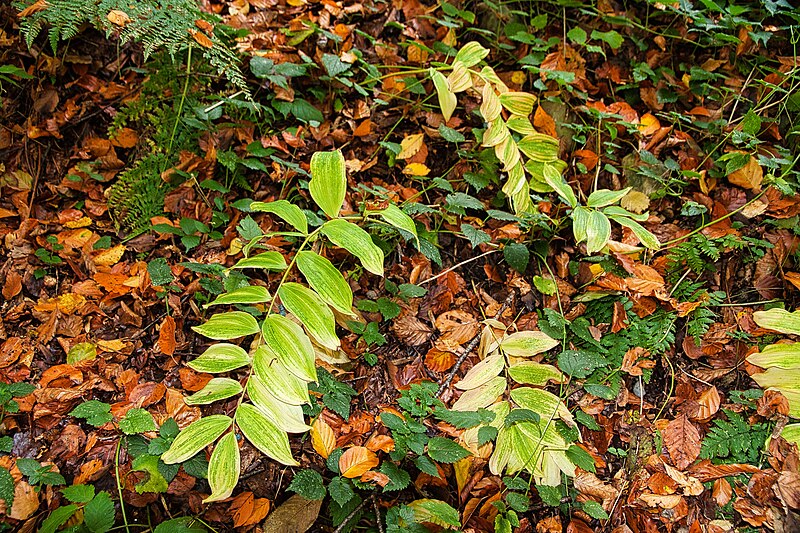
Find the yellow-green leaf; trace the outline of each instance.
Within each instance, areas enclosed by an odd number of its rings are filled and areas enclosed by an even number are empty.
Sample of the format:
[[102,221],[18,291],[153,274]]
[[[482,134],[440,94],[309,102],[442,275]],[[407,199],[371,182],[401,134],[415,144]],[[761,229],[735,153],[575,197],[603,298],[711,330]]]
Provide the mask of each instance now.
[[239,382],[230,378],[213,378],[200,390],[188,397],[184,400],[187,405],[202,405],[209,404],[224,399],[229,398],[242,392],[243,390]]
[[270,314],[263,321],[261,331],[266,344],[277,356],[279,361],[294,375],[298,378],[308,382],[317,381],[314,350],[310,340],[301,327],[291,320],[278,314]]
[[257,333],[259,330],[258,325],[254,317],[247,313],[239,311],[233,311],[214,315],[205,323],[201,325],[192,327],[194,331],[206,337],[217,340],[227,340]]
[[594,210],[589,210],[587,214],[586,238],[587,246],[587,253],[592,254],[601,250],[605,247],[611,235],[611,229],[610,220],[602,212]]
[[254,371],[264,383],[269,385],[269,392],[282,402],[292,405],[302,405],[310,402],[307,382],[297,377],[292,373],[278,360],[277,355],[265,346],[259,346],[253,354],[253,367]]
[[336,350],[340,345],[340,341],[335,332],[335,317],[330,308],[316,292],[298,283],[288,282],[282,285],[278,291],[281,301],[288,310],[299,319],[310,335],[320,344],[332,350]]
[[161,459],[165,464],[181,463],[189,459],[214,441],[231,426],[232,419],[225,415],[210,415],[194,422],[179,433],[167,451],[162,454]]
[[312,178],[308,185],[312,198],[323,211],[331,218],[337,217],[344,201],[346,190],[346,173],[344,157],[340,150],[329,152],[315,152],[311,159],[310,167]]
[[498,376],[491,379],[482,385],[474,389],[464,392],[453,405],[451,409],[455,411],[475,411],[480,408],[484,408],[491,404],[505,391],[507,385],[505,377]]
[[368,233],[355,224],[342,219],[336,219],[326,222],[322,227],[322,233],[336,245],[347,250],[358,258],[366,270],[378,276],[383,276],[383,265],[384,257],[383,252],[372,240]]
[[189,367],[198,372],[218,373],[227,372],[250,364],[250,358],[246,351],[240,347],[229,343],[219,343],[211,346],[201,355],[188,363]]
[[475,41],[470,41],[463,46],[457,53],[454,61],[462,63],[467,68],[477,65],[482,60],[489,54],[489,50],[485,48],[479,43]]
[[208,468],[208,480],[212,493],[201,502],[208,503],[227,499],[232,493],[238,482],[241,470],[240,453],[235,434],[231,432],[222,437],[215,447],[210,458]]
[[266,287],[254,285],[242,287],[220,295],[214,300],[203,307],[207,307],[218,305],[243,304],[256,304],[270,301],[271,297]]
[[468,371],[464,378],[455,384],[455,388],[462,390],[469,390],[477,388],[499,375],[505,365],[504,357],[501,353],[497,352],[488,356],[473,367]]
[[753,318],[757,325],[763,328],[773,330],[781,333],[795,335],[800,335],[800,309],[792,312],[777,308],[774,308],[766,311],[758,311],[753,314]]
[[266,212],[275,214],[303,234],[308,234],[308,223],[306,218],[301,209],[287,200],[278,200],[271,202],[252,202],[249,207],[250,210],[256,212]]
[[511,398],[521,407],[538,413],[542,419],[547,420],[555,416],[559,417],[568,425],[572,427],[576,426],[574,419],[569,410],[559,398],[550,392],[529,387],[521,387],[511,391]]
[[269,251],[250,257],[244,258],[238,261],[232,268],[236,269],[251,268],[260,268],[268,270],[285,270],[287,266],[283,255],[275,251]]
[[530,361],[523,361],[510,366],[508,370],[510,377],[519,384],[527,384],[540,386],[544,386],[551,380],[557,383],[561,383],[564,381],[563,376],[559,370],[551,365],[538,363]]
[[775,367],[785,369],[800,368],[800,343],[786,343],[782,344],[774,344],[767,346],[760,351],[747,357],[748,362],[754,365],[764,368],[768,368]]
[[491,84],[486,83],[482,91],[482,102],[480,108],[481,115],[483,116],[485,122],[492,122],[500,116],[501,110],[501,106],[500,101]]
[[531,357],[547,351],[558,345],[559,341],[553,339],[546,334],[540,331],[520,331],[507,336],[502,339],[500,343],[500,348],[507,354],[516,357]]
[[296,254],[296,264],[305,277],[310,286],[319,294],[321,298],[341,313],[352,315],[353,296],[351,288],[339,270],[327,259],[311,251],[301,251]]
[[456,93],[464,91],[473,86],[472,78],[470,73],[465,65],[459,61],[455,61],[453,64],[453,69],[447,79],[448,85],[451,92]]
[[309,430],[310,426],[306,425],[303,414],[302,409],[299,405],[292,405],[281,401],[274,396],[270,390],[275,384],[268,385],[258,374],[253,374],[250,378],[247,385],[247,390],[249,397],[253,404],[257,407],[281,429],[290,433],[303,433]]
[[455,94],[450,89],[446,77],[440,72],[432,68],[429,71],[435,86],[437,92],[437,96],[442,114],[446,122],[450,119],[457,105],[457,99]]
[[280,429],[271,421],[256,407],[247,403],[243,403],[237,409],[235,416],[236,422],[239,428],[248,440],[258,449],[271,458],[283,464],[291,466],[298,466],[299,464],[292,456],[287,433]]
[[531,94],[523,92],[507,92],[499,95],[499,100],[503,107],[513,114],[526,117],[532,113],[534,104],[536,103],[536,97]]

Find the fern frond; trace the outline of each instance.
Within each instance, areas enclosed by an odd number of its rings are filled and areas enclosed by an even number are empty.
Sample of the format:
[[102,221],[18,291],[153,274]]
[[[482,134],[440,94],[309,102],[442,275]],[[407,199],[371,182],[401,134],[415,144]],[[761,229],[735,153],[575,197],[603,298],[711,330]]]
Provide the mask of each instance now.
[[161,174],[168,166],[168,157],[163,154],[152,154],[140,160],[131,168],[122,173],[114,184],[109,189],[107,195],[109,210],[118,228],[135,235],[145,231],[150,223],[150,219],[163,213],[164,200],[168,187],[161,178]]

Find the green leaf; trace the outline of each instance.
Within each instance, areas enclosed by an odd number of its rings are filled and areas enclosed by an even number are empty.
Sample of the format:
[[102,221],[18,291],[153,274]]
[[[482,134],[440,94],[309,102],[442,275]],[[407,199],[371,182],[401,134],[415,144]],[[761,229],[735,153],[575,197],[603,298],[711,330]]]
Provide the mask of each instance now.
[[320,500],[325,497],[326,491],[323,478],[318,472],[312,469],[306,469],[296,472],[288,488],[290,490],[309,500]]
[[262,345],[255,350],[253,365],[254,371],[265,384],[269,384],[269,392],[279,400],[286,403],[299,406],[310,402],[308,391],[308,382],[299,378],[287,370],[285,366],[278,360],[277,355],[266,346]]
[[520,331],[504,337],[500,343],[500,347],[506,354],[517,357],[531,357],[547,351],[558,345],[560,342],[552,338],[540,331]]
[[774,308],[766,311],[758,311],[753,314],[753,318],[757,325],[763,328],[772,330],[780,333],[792,335],[800,335],[800,310],[791,312],[778,308]]
[[586,230],[587,244],[587,253],[592,254],[599,251],[605,247],[611,235],[611,227],[609,219],[601,211],[591,210],[588,213]]
[[496,439],[498,435],[498,429],[493,426],[484,426],[479,428],[478,433],[478,442],[479,446],[481,446]]
[[517,272],[524,273],[527,267],[530,257],[530,253],[528,249],[524,244],[516,243],[507,243],[503,249],[503,253],[506,263],[517,271]]
[[465,136],[457,130],[448,127],[443,123],[441,123],[438,128],[438,131],[444,140],[454,143],[458,143],[465,142],[466,140]]
[[516,409],[512,409],[506,417],[504,421],[505,427],[509,427],[514,424],[521,422],[531,422],[538,423],[541,418],[539,414],[528,409],[522,409],[518,408]]
[[449,439],[440,437],[433,437],[428,441],[427,452],[430,457],[434,460],[441,463],[453,463],[470,455],[471,452],[462,447],[455,442]]
[[299,466],[292,456],[287,434],[270,421],[257,407],[247,403],[243,403],[237,409],[235,417],[237,425],[248,440],[258,449],[276,461],[289,466]]
[[70,413],[71,416],[85,419],[88,424],[99,427],[113,420],[113,416],[110,412],[111,407],[109,404],[95,400],[90,400],[75,407]]
[[425,456],[419,456],[413,461],[419,470],[428,474],[434,477],[440,478],[439,470],[437,466],[432,460]]
[[214,315],[205,323],[201,325],[191,327],[194,331],[206,337],[216,340],[228,340],[254,334],[259,332],[259,327],[254,317],[246,312],[238,311],[231,311]]
[[240,394],[243,390],[241,384],[236,380],[229,378],[212,378],[203,388],[190,396],[186,397],[184,401],[188,405],[205,405]]
[[82,342],[71,347],[67,355],[67,364],[73,365],[81,361],[88,360],[93,360],[97,357],[97,353],[95,345],[89,342]]
[[125,434],[129,435],[153,431],[157,429],[155,422],[152,415],[147,410],[139,408],[133,408],[128,411],[123,419],[120,420],[119,425],[120,428]]
[[567,37],[574,42],[578,44],[584,44],[587,39],[587,35],[586,31],[579,27],[574,27],[567,33]]
[[135,485],[136,492],[140,494],[145,493],[165,493],[168,489],[168,482],[159,469],[159,457],[151,454],[144,454],[135,458],[132,464],[132,470],[146,473],[147,477]]
[[338,505],[343,506],[347,504],[355,495],[355,494],[349,482],[340,476],[337,476],[332,479],[328,485],[327,489],[332,498]]
[[[272,394],[267,383],[259,375],[254,373],[248,381],[247,388],[249,397],[253,404],[257,407],[272,421],[281,429],[289,433],[303,433],[311,429],[305,422],[301,406],[289,404],[281,401]],[[274,382],[269,384],[273,387],[277,386]]]
[[84,525],[93,533],[106,533],[114,526],[116,513],[114,504],[108,492],[103,491],[99,493],[88,503],[84,507]]
[[212,491],[210,495],[201,502],[205,504],[226,499],[231,495],[238,482],[241,470],[240,453],[235,434],[230,432],[222,437],[215,447],[210,459],[208,469],[208,481]]
[[312,198],[321,209],[332,219],[337,217],[344,201],[347,183],[344,157],[340,150],[329,152],[315,152],[311,158],[310,169],[312,178],[308,185]]
[[269,251],[250,257],[244,258],[238,261],[232,268],[236,269],[253,268],[260,268],[268,270],[275,270],[277,271],[284,270],[288,267],[283,256],[280,252],[273,251]]
[[95,490],[94,486],[81,484],[68,487],[61,490],[62,493],[67,500],[72,503],[86,503],[92,500],[95,496]]
[[327,72],[329,77],[335,77],[345,72],[351,68],[351,65],[342,61],[337,55],[326,53],[322,56],[321,60]]
[[553,507],[558,507],[561,503],[562,494],[561,489],[559,486],[536,485],[537,491],[544,504]]
[[614,191],[607,189],[600,189],[591,193],[587,200],[587,206],[591,208],[599,208],[609,206],[618,202],[631,190],[631,186],[618,191]]
[[250,364],[251,360],[246,351],[240,347],[229,343],[219,343],[211,346],[201,355],[192,361],[187,363],[189,367],[198,372],[218,373],[227,372]]
[[225,415],[209,415],[193,423],[179,433],[168,450],[161,456],[161,460],[167,464],[181,463],[189,459],[214,441],[231,426],[232,419]]
[[564,350],[558,357],[558,367],[565,373],[573,377],[581,379],[587,377],[593,373],[596,369],[604,367],[609,364],[608,360],[600,354],[588,351]]
[[8,469],[0,466],[0,497],[5,503],[6,509],[10,509],[13,503],[14,497],[15,485],[14,480]]
[[337,350],[340,345],[340,341],[335,331],[336,324],[334,315],[329,307],[316,292],[298,283],[286,282],[278,290],[281,301],[288,310],[299,319],[310,335],[320,344],[331,350]]
[[445,122],[449,121],[457,105],[457,97],[450,89],[447,79],[442,73],[430,67],[429,72],[434,83],[440,108]]
[[411,479],[409,473],[399,467],[390,461],[385,461],[381,464],[380,471],[388,476],[390,481],[383,489],[383,492],[391,492],[405,489],[410,483]]
[[467,429],[475,427],[485,422],[489,422],[494,419],[494,414],[489,411],[484,410],[478,411],[452,411],[439,407],[434,412],[435,417],[459,429]]
[[301,327],[289,319],[278,314],[270,314],[263,321],[261,330],[263,338],[266,344],[277,356],[279,361],[293,374],[298,378],[308,382],[317,381],[314,350],[310,340]]
[[254,285],[242,287],[220,295],[214,300],[204,306],[205,308],[216,305],[245,304],[256,304],[270,301],[271,297],[266,287]]
[[529,384],[539,386],[545,386],[551,380],[557,383],[565,381],[560,371],[551,365],[543,364],[530,361],[523,361],[508,367],[509,376],[518,383],[523,384]]
[[237,231],[244,241],[252,241],[263,236],[263,232],[258,224],[248,215],[241,220],[237,226]]
[[644,246],[650,249],[657,250],[660,248],[660,243],[656,236],[637,222],[627,217],[622,216],[610,215],[609,218],[619,224],[632,230],[632,231]]
[[268,212],[276,215],[289,224],[298,231],[304,234],[308,235],[308,223],[306,218],[301,209],[287,200],[278,200],[271,202],[252,202],[249,207],[250,210],[256,212]]
[[294,258],[299,269],[303,274],[310,286],[330,305],[343,314],[352,315],[353,296],[351,288],[339,270],[327,259],[311,251],[299,251]]
[[477,248],[481,244],[491,242],[491,236],[485,232],[476,228],[468,223],[462,223],[460,228],[465,237],[469,240],[472,247]]
[[594,458],[585,450],[579,446],[575,445],[566,450],[566,455],[572,463],[584,470],[591,472],[596,472],[596,466]]
[[544,294],[551,295],[555,295],[558,291],[556,282],[552,279],[537,275],[533,277],[533,283],[538,291]]
[[345,220],[339,219],[327,221],[322,227],[322,233],[336,245],[347,250],[354,255],[359,258],[365,269],[378,276],[383,276],[383,264],[384,256],[382,250],[374,244],[369,234],[358,226]]
[[147,268],[153,286],[164,286],[173,282],[174,278],[170,267],[165,258],[156,258],[148,263]]
[[439,500],[429,499],[420,499],[407,504],[414,512],[415,518],[417,522],[427,522],[444,527],[461,528],[458,511],[446,503]]
[[153,533],[206,533],[206,529],[201,526],[196,524],[197,519],[193,517],[182,517],[165,521],[154,528]]
[[528,511],[530,504],[529,498],[525,495],[520,493],[514,492],[508,492],[505,498],[506,502],[511,509],[520,513],[523,513]]
[[613,30],[605,32],[601,32],[597,30],[593,30],[591,34],[591,39],[595,39],[603,41],[607,43],[611,48],[615,50],[620,47],[623,43],[623,38],[617,31]]
[[605,520],[609,518],[609,516],[600,503],[592,500],[586,500],[582,505],[583,511],[593,518],[600,520]]
[[575,208],[578,204],[577,199],[572,189],[562,176],[560,171],[553,164],[543,164],[543,177],[545,181],[570,207]]
[[477,65],[482,60],[489,55],[489,50],[483,47],[482,45],[475,41],[470,41],[463,46],[457,53],[454,61],[460,61],[467,68]]
[[414,237],[418,250],[419,248],[419,238],[417,234],[416,226],[412,218],[395,205],[390,203],[385,209],[378,211],[368,211],[368,214],[377,214],[389,224],[400,230],[410,233]]
[[459,411],[474,411],[480,408],[484,408],[494,402],[506,389],[507,383],[505,377],[498,376],[491,379],[482,385],[474,389],[469,390],[462,394],[456,402],[452,405],[451,409]]
[[42,523],[38,531],[40,533],[54,533],[78,510],[78,506],[73,504],[57,507]]

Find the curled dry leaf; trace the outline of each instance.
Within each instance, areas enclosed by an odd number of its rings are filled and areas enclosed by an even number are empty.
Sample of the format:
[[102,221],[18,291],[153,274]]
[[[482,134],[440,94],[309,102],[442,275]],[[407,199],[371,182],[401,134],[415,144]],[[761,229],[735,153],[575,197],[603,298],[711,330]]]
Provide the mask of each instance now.
[[336,437],[333,430],[325,421],[318,417],[312,425],[311,433],[312,445],[315,451],[326,460],[330,454],[336,447]]
[[359,478],[366,472],[379,465],[380,461],[374,452],[363,446],[354,446],[346,450],[339,459],[339,468],[342,476],[346,478]]

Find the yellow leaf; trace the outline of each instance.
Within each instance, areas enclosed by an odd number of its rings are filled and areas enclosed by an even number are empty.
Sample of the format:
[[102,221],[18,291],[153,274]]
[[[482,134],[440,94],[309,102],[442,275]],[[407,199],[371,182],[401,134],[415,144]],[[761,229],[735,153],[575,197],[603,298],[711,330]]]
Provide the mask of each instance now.
[[115,264],[119,261],[126,250],[125,246],[121,244],[118,245],[103,251],[96,255],[94,258],[95,265],[102,266],[111,266]]
[[401,150],[396,159],[407,159],[413,157],[422,147],[424,139],[424,134],[420,133],[419,134],[407,135],[401,142]]
[[411,163],[404,168],[402,172],[407,175],[416,176],[426,176],[430,173],[430,169],[426,165],[419,163]]
[[346,478],[356,478],[361,477],[366,472],[379,465],[379,460],[376,455],[365,447],[361,446],[355,446],[346,450],[339,459],[339,468],[342,476]]
[[482,93],[482,102],[480,108],[481,115],[483,116],[485,122],[492,122],[500,115],[501,109],[500,101],[496,94],[494,88],[488,83],[484,85]]
[[311,431],[312,446],[317,453],[324,458],[327,459],[330,454],[336,447],[336,438],[332,429],[325,421],[319,418],[313,423]]
[[514,71],[511,76],[511,82],[518,85],[522,85],[527,79],[527,75],[522,71]]
[[640,119],[639,125],[637,126],[640,133],[645,136],[650,136],[657,132],[661,127],[660,123],[656,117],[650,113],[645,113]]
[[763,170],[756,159],[751,156],[747,163],[741,168],[733,172],[727,176],[729,182],[740,187],[758,192],[763,181]]
[[123,11],[119,10],[112,10],[107,14],[107,18],[112,24],[123,27],[131,22],[129,15]]
[[621,206],[628,211],[639,214],[644,212],[648,209],[650,202],[650,198],[645,194],[639,191],[632,189],[621,200]]
[[92,224],[92,220],[88,216],[84,216],[76,220],[71,221],[64,223],[64,226],[71,229],[78,228],[88,227]]

